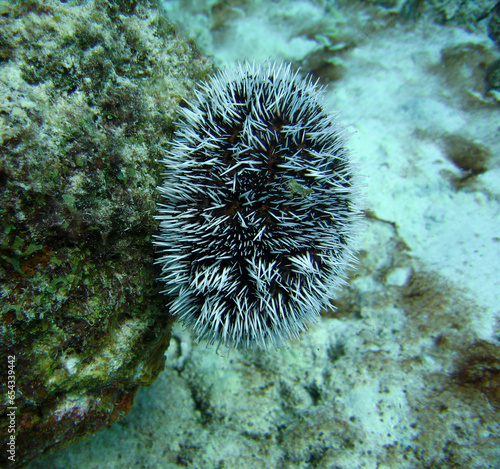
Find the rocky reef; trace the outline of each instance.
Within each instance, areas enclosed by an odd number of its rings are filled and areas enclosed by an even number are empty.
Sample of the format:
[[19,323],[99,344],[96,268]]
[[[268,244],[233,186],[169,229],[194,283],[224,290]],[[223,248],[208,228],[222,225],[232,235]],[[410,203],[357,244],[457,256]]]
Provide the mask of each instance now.
[[[498,314],[500,251],[498,228],[500,221],[500,178],[498,124],[499,94],[490,77],[500,58],[495,34],[498,14],[487,1],[291,1],[226,1],[169,0],[169,18],[179,23],[217,63],[230,65],[237,60],[285,60],[320,79],[327,86],[330,103],[355,130],[349,143],[366,178],[367,228],[360,240],[359,264],[349,283],[323,312],[318,326],[280,350],[250,352],[197,345],[191,333],[174,325],[165,370],[151,387],[140,389],[134,407],[125,419],[93,438],[33,463],[32,469],[51,467],[108,468],[181,467],[219,468],[305,468],[470,469],[497,468],[500,457],[500,325]],[[485,5],[488,16],[469,16],[479,4]],[[446,17],[437,13],[447,5]]]
[[187,96],[195,83],[212,69],[192,45],[180,39],[153,1],[115,1],[71,2],[35,1],[0,3],[0,352],[0,380],[3,384],[0,411],[1,448],[9,442],[10,453],[2,449],[0,462],[14,467],[108,425],[129,412],[138,386],[151,384],[163,368],[171,323],[156,282],[151,237],[158,225],[154,219],[156,189],[160,173],[158,161],[171,136],[176,106]]

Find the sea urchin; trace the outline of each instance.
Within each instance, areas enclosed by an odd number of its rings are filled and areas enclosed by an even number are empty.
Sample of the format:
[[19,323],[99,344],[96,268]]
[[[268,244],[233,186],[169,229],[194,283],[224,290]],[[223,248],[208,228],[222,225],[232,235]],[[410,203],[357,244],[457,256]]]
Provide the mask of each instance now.
[[345,144],[346,131],[333,115],[326,112],[322,103],[323,91],[310,78],[302,79],[288,65],[267,63],[258,65],[246,63],[213,76],[196,92],[194,102],[181,110],[181,118],[172,147],[163,160],[166,168],[159,207],[160,232],[155,241],[161,255],[159,261],[171,312],[192,328],[199,337],[231,346],[277,346],[290,337],[295,337],[317,318],[343,280],[346,269],[354,259],[352,241],[360,216],[354,169]]

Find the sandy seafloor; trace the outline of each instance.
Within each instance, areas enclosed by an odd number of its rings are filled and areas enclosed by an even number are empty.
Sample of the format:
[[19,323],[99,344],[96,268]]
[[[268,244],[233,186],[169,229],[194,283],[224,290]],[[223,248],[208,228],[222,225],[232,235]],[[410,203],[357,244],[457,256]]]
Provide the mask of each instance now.
[[[124,420],[84,442],[32,464],[31,468],[344,468],[500,468],[499,328],[500,256],[500,108],[497,95],[484,93],[484,64],[499,58],[493,43],[482,30],[422,21],[402,23],[389,10],[351,11],[334,12],[327,2],[287,2],[260,1],[240,3],[238,8],[223,7],[210,17],[208,3],[166,1],[172,19],[183,24],[184,33],[196,38],[203,53],[212,55],[218,66],[229,66],[238,60],[286,60],[321,79],[327,88],[328,103],[354,131],[349,143],[363,176],[367,224],[359,240],[360,268],[350,273],[350,282],[334,302],[338,309],[324,314],[319,323],[299,340],[278,351],[229,352],[193,342],[188,331],[176,326],[165,370],[151,387],[140,390],[134,408]],[[472,168],[480,163],[485,171]]]

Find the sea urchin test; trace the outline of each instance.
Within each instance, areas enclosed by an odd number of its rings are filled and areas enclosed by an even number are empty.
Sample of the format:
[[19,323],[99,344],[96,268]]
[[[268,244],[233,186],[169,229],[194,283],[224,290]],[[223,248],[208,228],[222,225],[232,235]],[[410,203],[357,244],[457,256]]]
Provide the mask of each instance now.
[[346,147],[346,129],[324,107],[322,100],[323,91],[308,77],[302,80],[288,65],[268,63],[258,64],[245,63],[216,75],[203,84],[189,105],[181,109],[181,117],[172,146],[163,160],[165,167],[159,207],[160,233],[155,240],[170,310],[192,329],[198,337],[230,346],[278,346],[286,339],[297,336],[316,320],[344,279],[346,269],[354,259],[352,241],[361,215],[357,204],[356,173]]

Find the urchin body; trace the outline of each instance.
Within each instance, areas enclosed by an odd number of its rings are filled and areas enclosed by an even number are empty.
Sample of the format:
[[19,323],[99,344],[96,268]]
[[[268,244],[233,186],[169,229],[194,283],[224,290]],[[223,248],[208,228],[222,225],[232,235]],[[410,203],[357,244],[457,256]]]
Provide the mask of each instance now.
[[302,79],[287,66],[268,63],[262,65],[240,64],[237,68],[220,73],[206,82],[196,94],[195,101],[181,111],[181,120],[171,149],[164,159],[166,170],[160,191],[163,197],[159,207],[160,233],[155,242],[161,254],[162,277],[169,300],[170,311],[191,327],[199,337],[233,346],[278,345],[289,337],[295,337],[319,316],[321,309],[328,306],[333,293],[344,281],[345,270],[353,260],[352,240],[359,217],[354,169],[345,145],[346,130],[322,105],[322,91],[309,79]]

